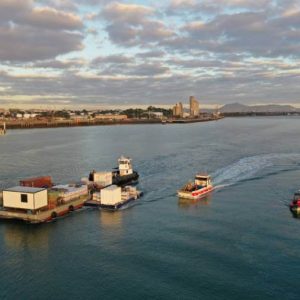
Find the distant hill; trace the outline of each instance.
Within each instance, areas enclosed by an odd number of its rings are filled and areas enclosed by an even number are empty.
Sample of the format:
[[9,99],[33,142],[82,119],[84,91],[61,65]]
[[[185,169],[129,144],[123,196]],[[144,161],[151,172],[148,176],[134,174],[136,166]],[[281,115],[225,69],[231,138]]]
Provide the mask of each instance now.
[[273,104],[267,105],[257,105],[249,106],[238,103],[233,103],[231,104],[227,104],[220,108],[220,112],[223,113],[248,113],[252,112],[257,113],[278,113],[282,112],[286,113],[295,112],[299,112],[300,110],[290,105],[277,105]]

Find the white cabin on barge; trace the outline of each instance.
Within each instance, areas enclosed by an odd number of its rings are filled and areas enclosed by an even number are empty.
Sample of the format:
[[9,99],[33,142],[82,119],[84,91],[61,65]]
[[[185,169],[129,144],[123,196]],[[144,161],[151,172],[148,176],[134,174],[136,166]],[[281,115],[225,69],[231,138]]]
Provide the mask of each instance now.
[[28,211],[29,209],[33,213],[41,209],[42,208],[47,207],[48,203],[48,194],[47,189],[41,188],[28,187],[20,186],[16,186],[3,191],[3,207],[6,209],[11,209]]

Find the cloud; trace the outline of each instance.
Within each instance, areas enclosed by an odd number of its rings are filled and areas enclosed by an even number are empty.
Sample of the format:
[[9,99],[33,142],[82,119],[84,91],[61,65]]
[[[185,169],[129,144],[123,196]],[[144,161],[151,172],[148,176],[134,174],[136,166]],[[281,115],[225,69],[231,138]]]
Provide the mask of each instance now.
[[80,67],[84,66],[86,63],[86,61],[81,59],[63,60],[65,61],[54,59],[56,60],[48,60],[38,61],[28,66],[34,68],[54,69],[66,69]]
[[221,0],[217,1],[205,0],[148,1],[68,0],[0,0],[0,68],[6,72],[0,72],[0,93],[1,99],[31,102],[58,103],[88,104],[117,103],[137,103],[152,104],[161,102],[170,105],[179,100],[185,100],[189,94],[194,94],[204,102],[278,102],[282,101],[295,102],[299,101],[300,88],[300,5],[298,0]]
[[82,49],[82,34],[60,31],[43,30],[36,28],[31,28],[24,26],[7,26],[5,27],[0,27],[0,39],[1,43],[0,52],[0,60],[7,61],[32,61],[52,58],[64,53]]
[[83,24],[80,17],[72,13],[68,13],[60,11],[56,9],[48,7],[36,7],[22,17],[17,20],[21,23],[35,27],[57,30],[78,30],[83,29]]
[[161,39],[170,37],[173,35],[173,31],[168,28],[165,23],[156,19],[155,18],[156,11],[152,8],[146,6],[133,4],[124,4],[117,2],[107,5],[100,14],[107,22],[106,30],[112,42],[113,42],[119,45],[129,46],[144,45],[151,43],[157,43]]
[[38,0],[40,4],[44,6],[49,7],[68,12],[74,12],[78,11],[78,5],[77,5],[79,1],[69,0]]
[[173,14],[182,14],[186,12],[192,13],[197,15],[203,13],[222,13],[229,9],[240,9],[256,11],[259,10],[263,10],[269,7],[269,8],[273,6],[273,1],[271,0],[221,0],[216,1],[206,0],[199,1],[195,0],[172,0],[167,10],[168,13]]
[[299,24],[298,18],[280,16],[275,18],[270,18],[266,12],[244,12],[234,14],[218,15],[213,20],[206,22],[191,22],[184,25],[181,30],[185,33],[179,37],[169,41],[167,46],[176,49],[183,51],[190,49],[194,49],[216,53],[244,53],[251,55],[264,57],[291,56],[299,56],[300,38],[299,31],[295,30]]
[[127,74],[132,75],[138,76],[142,76],[151,77],[165,74],[169,72],[170,71],[169,67],[165,66],[160,63],[144,63],[146,64],[141,64],[136,66],[132,68],[127,71]]
[[134,62],[133,58],[131,57],[120,55],[111,55],[107,56],[99,56],[93,59],[91,63],[91,65],[108,64],[112,64],[110,63],[117,64],[128,64]]
[[152,51],[142,52],[137,54],[137,57],[144,58],[163,58],[165,56],[166,52],[162,50],[150,50]]
[[1,19],[0,24],[0,60],[5,61],[32,61],[53,58],[62,54],[83,49],[83,36],[81,32],[84,27],[80,17],[75,14],[61,11],[48,7],[34,7],[33,1],[27,0],[22,1],[10,0],[0,0],[0,15]]
[[106,19],[108,20],[112,20],[114,22],[120,22],[130,24],[137,24],[143,23],[145,17],[152,15],[155,11],[151,8],[146,6],[133,4],[125,4],[118,2],[115,2],[108,4],[103,10],[101,15]]
[[147,62],[139,63],[132,57],[120,55],[111,55],[107,56],[101,56],[97,57],[91,61],[90,66],[96,70],[98,70],[99,75],[121,76],[119,75],[130,77],[150,77],[162,75],[167,74],[170,70],[168,66],[166,66],[159,62]]
[[0,0],[0,25],[19,17],[30,10],[32,6],[32,1],[30,0],[19,1],[17,0]]

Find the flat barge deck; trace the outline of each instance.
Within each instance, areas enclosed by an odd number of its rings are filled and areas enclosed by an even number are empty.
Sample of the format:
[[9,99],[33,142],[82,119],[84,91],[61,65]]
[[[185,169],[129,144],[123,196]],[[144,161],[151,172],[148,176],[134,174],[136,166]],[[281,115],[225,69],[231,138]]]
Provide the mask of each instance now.
[[81,197],[64,204],[62,204],[53,208],[45,210],[40,210],[32,214],[30,213],[15,209],[16,210],[1,208],[0,211],[0,219],[11,219],[20,220],[25,222],[34,224],[47,222],[54,220],[59,217],[67,214],[73,211],[81,208],[86,200],[86,197]]

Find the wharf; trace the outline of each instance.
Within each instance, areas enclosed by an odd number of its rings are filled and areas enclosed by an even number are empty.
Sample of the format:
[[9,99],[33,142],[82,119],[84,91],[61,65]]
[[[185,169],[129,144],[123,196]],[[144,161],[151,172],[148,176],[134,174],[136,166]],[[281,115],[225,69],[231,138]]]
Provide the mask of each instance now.
[[169,121],[167,121],[167,123],[184,124],[193,123],[202,122],[215,121],[225,118],[222,116],[218,116],[220,117],[212,117],[202,118],[186,119],[173,119]]
[[60,216],[62,216],[77,209],[81,208],[86,200],[86,195],[85,197],[81,197],[50,209],[45,210],[41,210],[34,214],[27,213],[20,210],[7,209],[3,208],[0,209],[0,219],[10,219],[21,220],[28,223],[41,223],[53,220]]
[[169,119],[165,120],[155,119],[137,119],[115,120],[88,120],[90,119],[82,120],[29,120],[25,121],[9,120],[6,121],[6,128],[11,129],[20,129],[43,128],[51,128],[66,127],[89,126],[99,126],[122,125],[135,125],[158,124],[173,124],[179,123],[183,124],[201,122],[215,121],[224,118],[222,117],[204,117],[206,118],[186,119]]

